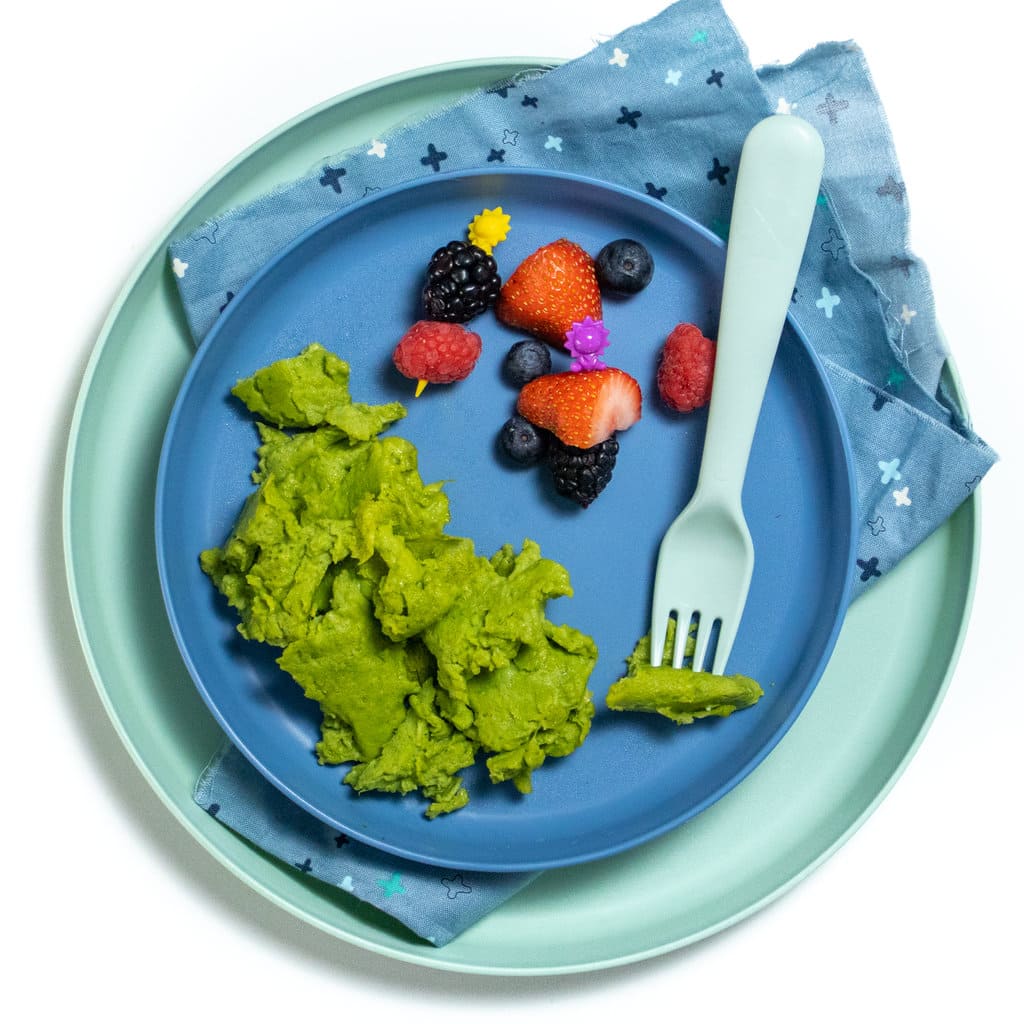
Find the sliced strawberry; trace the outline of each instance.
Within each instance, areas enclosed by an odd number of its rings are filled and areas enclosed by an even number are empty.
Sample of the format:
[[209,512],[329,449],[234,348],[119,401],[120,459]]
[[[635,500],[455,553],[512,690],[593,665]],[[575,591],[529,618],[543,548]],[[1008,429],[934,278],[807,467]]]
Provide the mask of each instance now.
[[503,286],[496,307],[496,314],[501,321],[517,329],[523,330],[560,347],[564,344],[566,333],[574,323],[583,321],[586,316],[598,321],[602,316],[601,297],[593,260],[579,245],[563,238],[543,246],[522,261]]
[[535,425],[552,432],[565,444],[586,449],[605,441],[615,432],[627,429],[641,418],[642,400],[641,389],[634,378],[619,368],[610,367],[603,370],[549,374],[533,379],[521,389],[517,404],[518,412]]

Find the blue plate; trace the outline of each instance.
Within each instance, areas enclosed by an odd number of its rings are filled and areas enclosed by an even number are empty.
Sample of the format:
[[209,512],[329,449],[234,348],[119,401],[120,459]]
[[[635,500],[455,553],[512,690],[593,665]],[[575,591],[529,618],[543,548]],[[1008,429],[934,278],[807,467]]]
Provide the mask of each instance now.
[[[314,227],[263,269],[232,301],[196,355],[173,407],[161,455],[156,497],[156,534],[160,579],[174,635],[198,690],[229,737],[273,784],[308,811],[352,837],[416,861],[472,870],[517,871],[567,865],[614,854],[681,824],[726,794],[768,754],[803,708],[831,653],[846,606],[854,556],[854,490],[848,441],[822,368],[791,320],[782,337],[754,442],[743,498],[757,557],[749,599],[727,670],[751,675],[766,691],[754,709],[681,728],[657,716],[608,712],[603,698],[648,623],[654,566],[661,535],[695,487],[705,424],[704,414],[672,415],[660,405],[654,380],[657,351],[674,324],[691,321],[715,336],[725,249],[717,237],[657,201],[595,181],[534,171],[444,175],[373,195]],[[522,797],[508,784],[492,786],[481,763],[463,773],[472,800],[459,812],[427,822],[419,796],[357,795],[341,782],[347,766],[320,767],[314,756],[320,711],[275,664],[276,650],[239,638],[236,617],[199,569],[198,553],[225,541],[249,491],[257,441],[253,418],[228,394],[236,380],[275,360],[293,355],[315,340],[350,362],[352,397],[364,402],[405,401],[410,415],[392,429],[417,445],[424,480],[445,480],[452,511],[449,533],[473,538],[480,554],[529,537],[570,570],[576,596],[549,604],[549,617],[591,633],[601,653],[590,683],[598,711],[588,741],[570,757],[550,760],[534,774],[534,793]],[[455,386],[430,386],[419,400],[389,362],[394,343],[419,315],[418,296],[427,260],[436,247],[461,236],[475,211],[501,204],[512,217],[512,233],[495,253],[505,276],[536,247],[564,235],[594,254],[614,237],[636,237],[650,249],[657,266],[651,286],[634,298],[604,301],[612,343],[604,358],[637,377],[645,394],[643,419],[622,435],[612,483],[587,511],[556,496],[542,467],[514,468],[499,456],[495,439],[517,396],[499,372],[509,346],[521,337],[487,314],[471,324],[485,342],[475,373]]]

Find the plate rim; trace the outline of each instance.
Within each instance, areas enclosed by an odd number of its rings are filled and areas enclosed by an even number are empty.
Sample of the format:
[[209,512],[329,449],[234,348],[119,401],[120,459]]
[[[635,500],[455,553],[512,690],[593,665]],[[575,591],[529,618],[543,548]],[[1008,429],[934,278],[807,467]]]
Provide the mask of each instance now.
[[[87,628],[73,555],[71,509],[82,419],[95,375],[121,311],[155,256],[165,248],[173,230],[182,225],[202,198],[253,155],[295,127],[337,105],[366,96],[379,89],[411,81],[423,82],[466,70],[487,71],[497,82],[506,71],[509,75],[535,68],[558,66],[565,58],[507,57],[496,56],[424,66],[372,81],[337,95],[302,112],[263,136],[210,177],[166,224],[154,243],[145,249],[118,294],[96,337],[75,402],[66,452],[62,490],[62,541],[70,604],[83,656],[98,696],[116,734],[155,795],[194,840],[235,878],[291,916],[351,945],[402,962],[448,972],[490,976],[545,976],[582,973],[621,966],[670,953],[705,939],[745,919],[782,896],[833,855],[877,809],[913,759],[940,708],[954,674],[968,627],[976,587],[981,539],[981,497],[976,489],[961,507],[970,541],[963,553],[965,574],[961,576],[963,601],[946,668],[916,732],[883,785],[838,835],[799,871],[743,909],[707,927],[654,947],[578,963],[561,963],[542,967],[459,961],[445,954],[448,948],[407,950],[395,942],[365,936],[352,926],[325,918],[290,898],[263,875],[252,872],[225,848],[230,840],[225,831],[222,843],[198,827],[202,817],[190,817],[152,770],[146,756],[129,733],[106,687]],[[952,359],[947,362],[955,395],[963,402],[963,387]]]
[[[475,168],[408,180],[359,199],[317,221],[277,252],[248,279],[200,343],[178,388],[161,443],[155,491],[154,535],[161,595],[176,645],[195,687],[222,730],[253,767],[285,797],[321,821],[380,851],[417,863],[458,870],[499,873],[543,871],[597,861],[633,849],[697,817],[743,781],[768,756],[798,719],[828,666],[849,606],[854,574],[847,571],[836,594],[836,610],[817,660],[807,673],[809,680],[787,717],[723,784],[701,798],[693,807],[638,834],[584,854],[538,857],[521,861],[427,855],[396,842],[374,836],[330,813],[269,769],[262,756],[248,745],[219,705],[187,646],[168,579],[168,553],[163,538],[168,515],[166,495],[172,446],[188,426],[181,413],[210,353],[234,316],[241,316],[247,299],[278,271],[279,267],[349,217],[402,198],[406,194],[489,178],[554,181],[619,196],[626,203],[643,207],[693,233],[722,253],[726,248],[724,240],[686,214],[642,193],[588,176],[541,168],[510,167],[497,170]],[[823,390],[826,414],[840,443],[843,468],[835,468],[836,487],[845,487],[845,500],[836,504],[845,510],[845,565],[852,565],[856,554],[858,499],[855,465],[849,433],[825,367],[791,312],[785,317]]]

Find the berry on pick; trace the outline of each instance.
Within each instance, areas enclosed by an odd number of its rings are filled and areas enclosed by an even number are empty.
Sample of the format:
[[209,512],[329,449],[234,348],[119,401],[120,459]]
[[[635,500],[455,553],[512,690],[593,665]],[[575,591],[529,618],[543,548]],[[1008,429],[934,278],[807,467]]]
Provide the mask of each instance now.
[[501,428],[500,439],[503,448],[507,455],[516,462],[524,465],[536,462],[544,456],[548,445],[548,435],[518,414],[514,414]]
[[694,324],[679,324],[672,331],[663,346],[657,372],[657,386],[663,401],[671,408],[680,412],[690,412],[707,404],[710,399],[716,352],[716,343],[705,337]]
[[556,491],[587,509],[610,481],[619,449],[619,442],[614,435],[600,443],[585,449],[566,445],[556,438],[552,439],[548,459]]
[[602,288],[612,292],[624,294],[634,294],[644,289],[649,283],[653,275],[654,265],[651,255],[643,245],[635,240],[623,238],[610,242],[601,249],[595,261],[597,278]]
[[538,340],[528,339],[514,343],[505,358],[504,367],[505,373],[510,382],[517,387],[521,387],[535,378],[550,372],[551,368],[550,348]]
[[642,403],[641,390],[636,380],[621,369],[610,367],[581,373],[567,372],[542,376],[522,387],[517,403],[517,411],[537,426],[552,432],[566,445],[581,448],[590,448],[608,439],[614,432],[626,429],[640,419]]
[[602,317],[601,297],[592,259],[580,246],[563,238],[543,246],[524,259],[502,287],[496,307],[497,317],[507,325],[530,333],[560,347],[564,343],[566,333],[575,322],[582,322],[587,315],[596,321]]
[[427,281],[422,292],[423,306],[427,319],[451,323],[463,323],[482,313],[496,302],[501,286],[501,281],[494,258],[477,246],[468,242],[453,240],[437,250],[432,256],[427,269]]
[[418,397],[426,383],[451,383],[466,378],[473,369],[481,353],[482,345],[479,335],[458,324],[421,320],[414,324],[401,338],[393,353],[393,362],[398,371],[405,376],[420,382],[416,392]]

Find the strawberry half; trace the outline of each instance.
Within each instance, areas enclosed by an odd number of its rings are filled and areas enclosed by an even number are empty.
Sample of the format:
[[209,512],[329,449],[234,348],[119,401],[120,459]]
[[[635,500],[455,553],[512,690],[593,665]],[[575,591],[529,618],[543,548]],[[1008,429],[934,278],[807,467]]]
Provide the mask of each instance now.
[[642,398],[640,386],[632,376],[618,368],[610,367],[603,370],[549,374],[534,379],[522,388],[517,403],[517,411],[534,425],[553,432],[564,444],[584,449],[592,447],[608,439],[614,432],[627,429],[641,418]]
[[602,316],[601,297],[593,260],[579,245],[563,238],[543,246],[524,259],[502,287],[496,306],[496,315],[505,324],[532,334],[560,347],[564,344],[566,333],[574,323],[583,321],[586,316],[598,321]]

